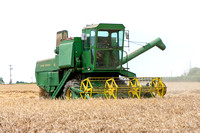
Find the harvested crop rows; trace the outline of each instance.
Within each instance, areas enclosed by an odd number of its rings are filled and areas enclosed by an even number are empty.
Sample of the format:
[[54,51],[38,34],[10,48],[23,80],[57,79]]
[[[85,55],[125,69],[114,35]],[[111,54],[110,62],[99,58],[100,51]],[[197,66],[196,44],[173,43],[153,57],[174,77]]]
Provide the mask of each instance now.
[[79,100],[39,100],[39,89],[35,84],[25,85],[0,85],[0,132],[73,132],[200,132],[200,83],[186,83],[183,82],[179,83],[166,83],[168,90],[165,98],[133,99],[127,99],[107,100],[101,99]]
[[36,84],[13,84],[11,85],[0,85],[0,98],[38,98],[39,96],[39,89]]

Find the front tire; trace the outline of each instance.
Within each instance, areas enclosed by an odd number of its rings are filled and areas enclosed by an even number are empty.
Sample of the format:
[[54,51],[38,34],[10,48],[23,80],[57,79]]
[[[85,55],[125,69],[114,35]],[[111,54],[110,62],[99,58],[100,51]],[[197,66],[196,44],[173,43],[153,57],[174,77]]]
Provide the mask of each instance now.
[[74,79],[72,80],[68,80],[70,81],[66,82],[66,84],[63,90],[63,96],[62,94],[63,99],[68,99],[69,100],[73,98],[72,95],[72,93],[70,89],[72,87],[80,87],[80,82],[78,80]]

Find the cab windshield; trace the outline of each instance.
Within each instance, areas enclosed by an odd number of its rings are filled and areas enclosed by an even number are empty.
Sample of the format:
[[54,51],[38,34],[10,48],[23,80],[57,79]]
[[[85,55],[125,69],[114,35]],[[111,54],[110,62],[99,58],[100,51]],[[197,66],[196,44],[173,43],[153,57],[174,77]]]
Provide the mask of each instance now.
[[99,30],[97,36],[98,37],[97,40],[97,48],[118,48],[122,47],[123,35],[123,31],[121,30]]
[[122,54],[123,36],[123,30],[99,30],[97,33],[97,42],[96,59],[96,68],[107,69],[119,69],[121,64]]

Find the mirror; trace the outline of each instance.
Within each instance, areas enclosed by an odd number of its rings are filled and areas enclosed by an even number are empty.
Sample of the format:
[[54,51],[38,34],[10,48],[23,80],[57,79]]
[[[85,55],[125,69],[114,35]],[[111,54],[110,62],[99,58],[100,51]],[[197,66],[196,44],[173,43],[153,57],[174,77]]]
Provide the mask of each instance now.
[[81,40],[87,40],[87,36],[86,33],[82,33],[81,38]]
[[128,29],[125,33],[126,39],[129,39],[129,32]]

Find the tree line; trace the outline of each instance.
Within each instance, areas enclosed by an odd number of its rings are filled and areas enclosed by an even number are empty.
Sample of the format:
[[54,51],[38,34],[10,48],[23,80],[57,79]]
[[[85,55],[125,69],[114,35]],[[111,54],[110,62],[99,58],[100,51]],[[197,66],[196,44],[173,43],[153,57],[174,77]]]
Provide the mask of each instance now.
[[173,82],[180,81],[185,81],[196,82],[200,82],[200,68],[196,67],[192,68],[188,71],[190,72],[185,73],[180,76],[174,77],[164,77],[163,80],[166,81],[173,81],[171,82],[175,81]]
[[[27,82],[21,81],[16,81],[16,84],[27,84]],[[0,77],[0,84],[5,84],[5,83],[2,77]]]

